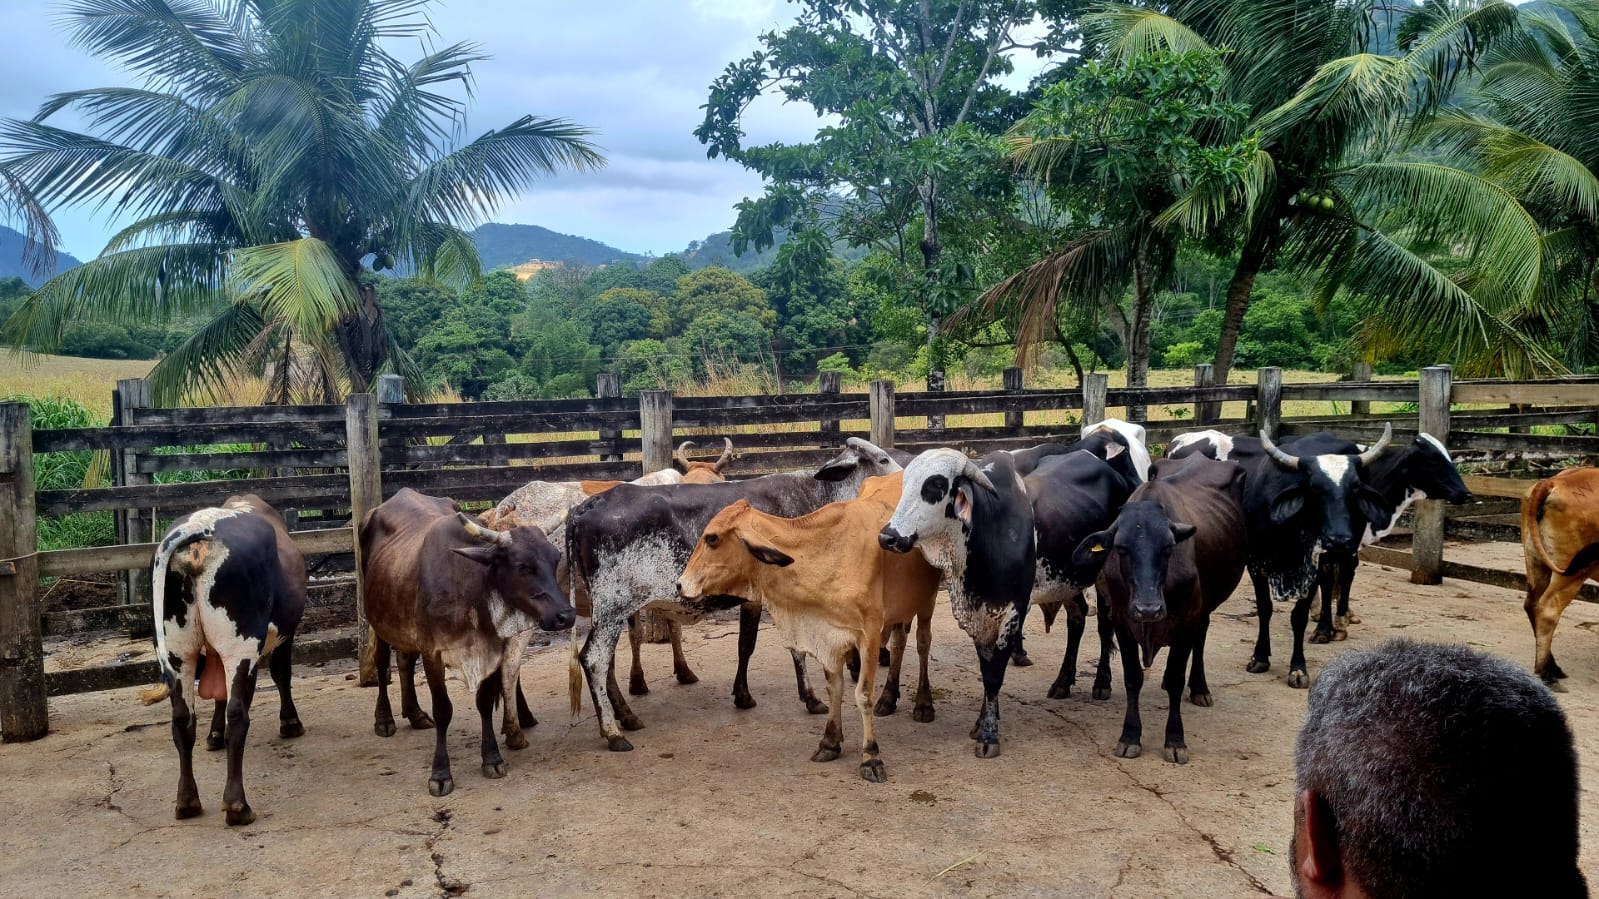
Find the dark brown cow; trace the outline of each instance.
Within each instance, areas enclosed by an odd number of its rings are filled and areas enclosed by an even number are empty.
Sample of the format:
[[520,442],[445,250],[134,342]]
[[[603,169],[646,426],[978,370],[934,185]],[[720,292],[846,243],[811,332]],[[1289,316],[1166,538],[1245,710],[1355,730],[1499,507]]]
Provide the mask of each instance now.
[[1529,587],[1525,607],[1535,635],[1535,672],[1553,691],[1565,692],[1558,681],[1566,677],[1552,656],[1552,638],[1561,616],[1587,579],[1599,577],[1599,468],[1568,469],[1535,484],[1521,502],[1522,538]]
[[[474,696],[482,721],[482,769],[485,777],[500,778],[507,772],[491,722],[504,677],[516,677],[521,653],[514,644],[535,626],[550,631],[570,629],[576,617],[555,580],[560,553],[536,527],[516,527],[502,533],[486,529],[465,515],[454,502],[404,489],[364,517],[360,530],[367,619],[374,632],[379,691],[374,731],[385,738],[396,732],[387,687],[390,647],[400,652],[402,713],[416,729],[436,726],[417,704],[412,673],[416,657],[422,660],[432,698],[438,736],[428,790],[439,797],[454,790],[445,738],[453,710],[445,684],[445,668],[456,670]],[[506,740],[511,749],[527,745],[518,728]]]

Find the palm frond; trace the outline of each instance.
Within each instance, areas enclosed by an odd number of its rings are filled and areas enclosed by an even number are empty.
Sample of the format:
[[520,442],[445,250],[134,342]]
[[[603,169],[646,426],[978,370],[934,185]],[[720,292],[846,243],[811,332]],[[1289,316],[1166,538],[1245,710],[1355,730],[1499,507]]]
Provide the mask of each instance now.
[[270,320],[285,322],[302,334],[319,334],[325,332],[344,315],[359,309],[360,303],[351,275],[325,242],[307,236],[298,240],[238,249],[232,255],[230,276],[231,288],[237,296],[246,297]]
[[157,363],[148,376],[156,405],[178,405],[187,398],[199,398],[213,403],[228,400],[227,389],[237,380],[247,361],[251,347],[271,326],[252,303],[236,302],[227,305]]
[[36,275],[44,275],[55,270],[55,252],[60,240],[58,232],[45,207],[25,182],[4,166],[0,164],[0,211],[5,211],[22,223],[25,237],[22,259],[23,266]]
[[537,178],[567,168],[582,172],[602,167],[606,161],[589,139],[593,132],[563,119],[549,119],[526,116],[499,130],[489,132],[426,166],[412,181],[408,207],[428,219],[470,224],[491,213],[503,197],[522,191]]
[[1105,5],[1097,12],[1082,17],[1081,26],[1087,34],[1105,46],[1107,58],[1118,60],[1165,49],[1175,53],[1212,50],[1211,45],[1198,34],[1173,17],[1149,8],[1118,5]]
[[1273,206],[1277,189],[1275,162],[1270,154],[1257,146],[1242,170],[1216,169],[1193,181],[1175,202],[1154,219],[1155,226],[1163,229],[1175,227],[1191,237],[1202,238],[1214,233],[1225,221],[1241,212],[1241,221],[1247,226],[1255,221],[1257,213]]
[[111,58],[142,75],[156,86],[179,85],[194,96],[214,99],[222,95],[248,64],[248,45],[232,19],[214,4],[163,0],[76,0],[65,7],[61,19],[72,35],[73,42],[93,55]]

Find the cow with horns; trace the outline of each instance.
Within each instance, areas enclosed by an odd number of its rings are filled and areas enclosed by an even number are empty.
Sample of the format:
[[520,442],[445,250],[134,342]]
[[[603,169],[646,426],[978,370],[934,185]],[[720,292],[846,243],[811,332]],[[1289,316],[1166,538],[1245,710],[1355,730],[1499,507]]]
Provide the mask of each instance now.
[[198,699],[215,700],[215,711],[207,741],[208,749],[227,748],[228,762],[223,801],[227,825],[249,825],[255,818],[243,788],[242,760],[260,659],[270,653],[269,670],[280,695],[280,737],[293,739],[304,732],[290,693],[292,641],[305,607],[306,565],[277,512],[255,495],[230,497],[221,507],[202,509],[176,520],[157,546],[153,572],[153,606],[156,654],[166,684],[146,697],[152,702],[169,692],[172,706],[172,732],[181,765],[175,817],[185,819],[202,813],[191,757],[197,730]]
[[1255,591],[1260,626],[1256,646],[1247,670],[1256,674],[1270,670],[1270,620],[1274,601],[1292,600],[1294,643],[1287,683],[1296,688],[1309,687],[1309,676],[1303,646],[1310,608],[1324,557],[1353,559],[1368,521],[1388,522],[1394,507],[1366,479],[1366,473],[1392,442],[1392,426],[1387,425],[1379,442],[1363,452],[1352,451],[1352,444],[1330,435],[1299,438],[1286,449],[1277,446],[1263,430],[1259,438],[1237,437],[1218,442],[1200,434],[1176,441],[1166,455],[1174,460],[1195,454],[1237,461],[1246,471],[1244,508],[1249,551],[1248,568]]

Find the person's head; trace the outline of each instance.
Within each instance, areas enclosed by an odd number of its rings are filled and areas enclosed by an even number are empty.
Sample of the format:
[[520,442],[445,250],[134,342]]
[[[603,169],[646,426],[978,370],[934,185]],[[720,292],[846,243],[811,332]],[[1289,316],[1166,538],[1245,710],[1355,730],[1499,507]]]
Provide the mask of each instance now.
[[1578,764],[1572,734],[1553,695],[1537,679],[1509,663],[1460,647],[1393,640],[1375,650],[1345,653],[1328,665],[1310,692],[1307,716],[1297,741],[1295,827],[1290,865],[1300,897],[1350,896],[1389,897],[1508,895],[1586,897],[1588,892],[1577,864],[1579,803]]

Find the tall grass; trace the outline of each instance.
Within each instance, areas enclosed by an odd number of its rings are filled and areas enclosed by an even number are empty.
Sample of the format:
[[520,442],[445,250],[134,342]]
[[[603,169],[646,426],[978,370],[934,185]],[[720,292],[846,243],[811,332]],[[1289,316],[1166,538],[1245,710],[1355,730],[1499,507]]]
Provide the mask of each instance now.
[[[113,515],[108,510],[59,516],[41,516],[37,521],[38,545],[41,550],[110,545],[116,542]],[[82,487],[96,480],[95,454],[87,451],[34,453],[33,474],[34,490],[62,490]],[[103,425],[84,405],[75,400],[58,396],[12,396],[0,401],[26,401],[29,406],[32,425],[35,429],[81,428]]]

